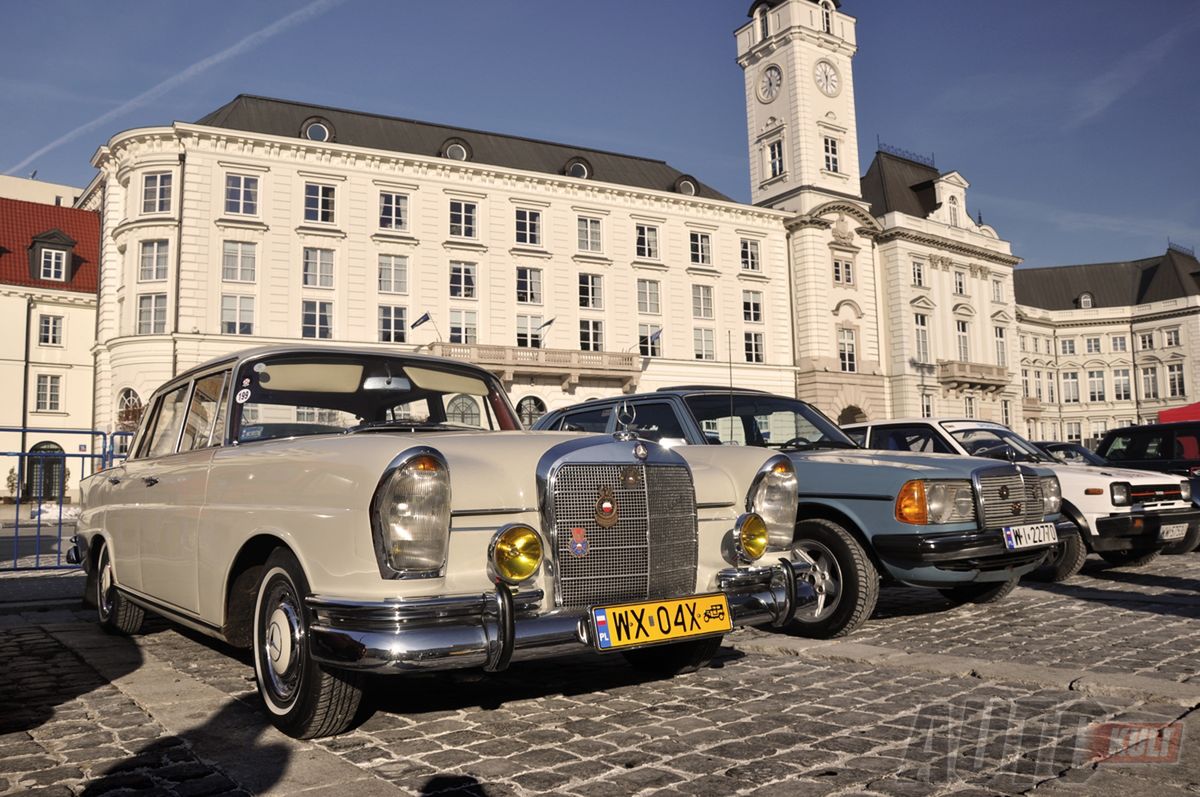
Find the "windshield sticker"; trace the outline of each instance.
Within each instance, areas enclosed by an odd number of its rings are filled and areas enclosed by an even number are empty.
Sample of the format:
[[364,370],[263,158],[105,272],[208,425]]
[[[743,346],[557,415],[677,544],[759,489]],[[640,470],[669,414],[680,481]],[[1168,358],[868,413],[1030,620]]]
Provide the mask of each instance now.
[[238,404],[244,404],[251,398],[251,391],[247,388],[243,388],[237,392],[235,399]]

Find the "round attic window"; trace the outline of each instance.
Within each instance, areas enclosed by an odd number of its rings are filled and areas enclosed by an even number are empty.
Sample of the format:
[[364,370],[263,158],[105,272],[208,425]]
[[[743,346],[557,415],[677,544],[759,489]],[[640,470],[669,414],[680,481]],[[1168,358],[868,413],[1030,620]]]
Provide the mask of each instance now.
[[697,193],[697,187],[695,182],[691,179],[686,177],[678,180],[676,187],[678,193],[688,196],[695,196]]
[[307,124],[304,130],[304,137],[311,141],[322,142],[328,142],[331,138],[331,130],[327,123],[320,121],[314,121]]
[[467,160],[468,154],[465,146],[459,143],[454,143],[448,146],[445,153],[446,157],[454,160],[463,161]]
[[578,179],[586,179],[590,177],[591,171],[587,163],[581,159],[572,159],[566,166],[565,171],[566,175]]

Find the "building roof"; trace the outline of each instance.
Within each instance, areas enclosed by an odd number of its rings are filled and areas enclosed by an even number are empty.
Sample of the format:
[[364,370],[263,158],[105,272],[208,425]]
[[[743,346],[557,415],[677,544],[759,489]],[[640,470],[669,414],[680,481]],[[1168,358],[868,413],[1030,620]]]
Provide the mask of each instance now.
[[[99,254],[100,222],[98,213],[91,211],[0,197],[0,284],[14,285],[95,294],[97,290],[97,269]],[[35,238],[55,231],[75,242],[73,250],[74,260],[67,272],[68,279],[64,282],[35,279],[30,269],[29,252]]]
[[1015,298],[1018,304],[1050,310],[1078,310],[1080,297],[1086,292],[1092,295],[1094,307],[1130,306],[1200,294],[1200,263],[1195,256],[1170,247],[1163,255],[1133,261],[1034,268],[1019,268],[1014,271]]
[[861,195],[870,205],[871,214],[878,218],[890,212],[899,212],[919,218],[926,218],[937,206],[934,182],[941,175],[935,167],[888,152],[877,151],[868,171],[861,179]]
[[[563,176],[572,158],[582,158],[589,165],[590,179],[657,191],[676,191],[677,182],[687,175],[662,161],[521,137],[417,121],[403,118],[244,94],[198,120],[195,124],[286,137],[300,137],[305,124],[315,118],[325,119],[333,129],[332,141],[345,145],[407,153],[428,157],[440,157],[451,139],[461,140],[469,149],[471,162]],[[690,177],[695,184],[697,197],[730,201],[729,197]]]

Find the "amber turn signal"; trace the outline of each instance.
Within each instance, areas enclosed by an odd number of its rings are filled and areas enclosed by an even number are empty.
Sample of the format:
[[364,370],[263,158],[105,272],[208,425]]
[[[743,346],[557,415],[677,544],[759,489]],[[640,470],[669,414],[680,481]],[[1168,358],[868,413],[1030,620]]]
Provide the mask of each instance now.
[[924,525],[928,524],[928,505],[923,480],[912,480],[907,482],[902,486],[896,499],[895,510],[895,516],[898,521],[909,524]]

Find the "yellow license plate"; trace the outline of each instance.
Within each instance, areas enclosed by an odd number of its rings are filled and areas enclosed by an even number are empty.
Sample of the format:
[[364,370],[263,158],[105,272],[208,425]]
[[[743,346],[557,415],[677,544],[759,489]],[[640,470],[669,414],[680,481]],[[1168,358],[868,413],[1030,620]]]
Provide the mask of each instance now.
[[732,623],[726,596],[720,593],[683,598],[595,608],[591,610],[595,644],[598,649],[606,650],[709,635],[731,631]]

